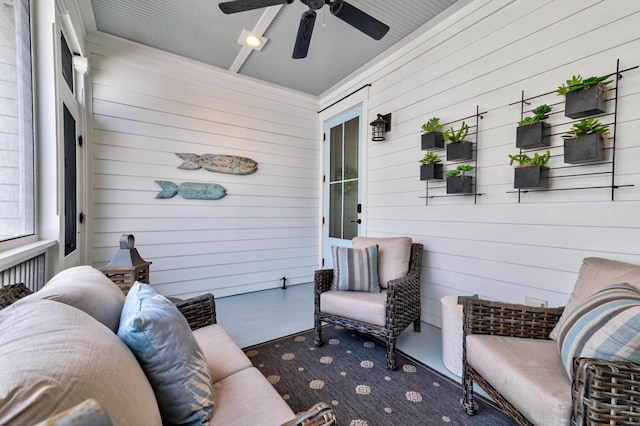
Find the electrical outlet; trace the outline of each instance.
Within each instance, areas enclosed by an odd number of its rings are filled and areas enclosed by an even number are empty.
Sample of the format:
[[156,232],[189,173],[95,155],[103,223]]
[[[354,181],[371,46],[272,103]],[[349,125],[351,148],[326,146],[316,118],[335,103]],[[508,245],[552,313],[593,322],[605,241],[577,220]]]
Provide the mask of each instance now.
[[546,300],[536,298],[527,296],[525,296],[525,305],[535,307],[541,307],[546,308],[548,303]]

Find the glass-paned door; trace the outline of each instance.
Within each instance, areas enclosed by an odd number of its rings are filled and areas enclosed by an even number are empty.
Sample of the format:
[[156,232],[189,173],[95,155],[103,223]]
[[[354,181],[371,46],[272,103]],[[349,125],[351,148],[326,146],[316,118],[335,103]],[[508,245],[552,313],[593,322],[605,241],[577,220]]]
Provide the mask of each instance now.
[[350,246],[352,238],[359,235],[361,220],[360,216],[361,210],[360,172],[361,108],[359,107],[342,114],[325,123],[325,162],[324,237],[324,255],[325,267],[332,267],[331,246]]

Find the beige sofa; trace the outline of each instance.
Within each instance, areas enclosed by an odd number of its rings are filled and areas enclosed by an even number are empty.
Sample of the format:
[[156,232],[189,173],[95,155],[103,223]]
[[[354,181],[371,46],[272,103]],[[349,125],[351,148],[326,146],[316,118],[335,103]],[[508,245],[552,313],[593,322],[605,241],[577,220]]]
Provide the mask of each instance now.
[[[56,275],[39,291],[0,311],[0,425],[32,425],[76,405],[89,398],[95,399],[106,411],[114,425],[141,426],[162,425],[163,421],[154,391],[137,359],[116,334],[125,298],[120,289],[95,268],[82,266],[69,269]],[[193,334],[205,357],[213,384],[214,407],[208,424],[214,425],[279,425],[294,420],[296,416],[280,396],[220,325],[215,323],[215,304],[211,294],[198,298],[178,304],[195,329]],[[209,310],[202,310],[204,304]]]
[[473,383],[477,383],[490,394],[503,409],[521,425],[577,425],[598,424],[617,425],[640,424],[640,399],[637,394],[640,387],[640,266],[601,258],[584,258],[576,284],[565,308],[538,308],[478,299],[467,299],[464,304],[463,393],[462,403],[468,414],[474,414],[478,408],[474,396]]

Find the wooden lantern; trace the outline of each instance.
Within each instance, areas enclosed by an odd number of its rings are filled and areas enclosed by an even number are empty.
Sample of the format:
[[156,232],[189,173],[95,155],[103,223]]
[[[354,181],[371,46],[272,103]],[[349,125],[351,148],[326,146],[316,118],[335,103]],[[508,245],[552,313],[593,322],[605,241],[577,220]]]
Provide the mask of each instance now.
[[133,235],[123,234],[120,239],[120,249],[118,250],[110,263],[99,269],[103,273],[115,283],[123,292],[126,295],[135,282],[149,283],[149,267],[152,262],[148,262],[141,258],[134,246],[135,239]]

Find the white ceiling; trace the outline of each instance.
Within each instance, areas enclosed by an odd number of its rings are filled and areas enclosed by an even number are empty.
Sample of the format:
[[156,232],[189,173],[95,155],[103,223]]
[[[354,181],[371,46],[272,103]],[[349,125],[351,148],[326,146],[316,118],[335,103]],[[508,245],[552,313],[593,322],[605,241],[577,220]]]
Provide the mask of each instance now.
[[[213,66],[314,95],[321,94],[421,27],[458,0],[348,0],[349,3],[388,25],[390,29],[381,41],[376,41],[332,15],[327,4],[318,13],[307,58],[293,60],[291,56],[301,16],[309,7],[299,1],[288,4],[227,15],[223,14],[214,0],[91,0],[95,22],[88,26],[103,32],[202,62]],[[260,32],[269,40],[261,51],[251,51],[237,42],[243,29]]]

